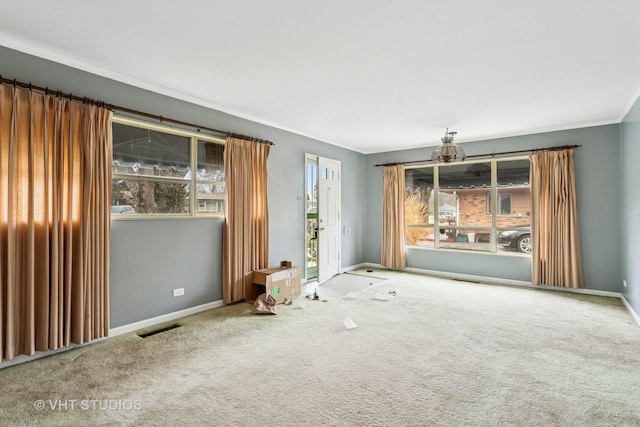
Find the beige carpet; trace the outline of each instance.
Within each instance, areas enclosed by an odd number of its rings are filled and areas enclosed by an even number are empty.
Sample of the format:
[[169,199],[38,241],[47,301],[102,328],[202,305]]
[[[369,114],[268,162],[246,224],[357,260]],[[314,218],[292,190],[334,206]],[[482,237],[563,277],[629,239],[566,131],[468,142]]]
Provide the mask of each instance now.
[[[0,426],[26,425],[255,426],[416,426],[425,425],[460,426],[640,426],[640,329],[617,299],[469,283],[409,275],[375,282],[362,281],[341,296],[337,289],[322,302],[299,297],[292,306],[278,306],[278,316],[251,316],[249,304],[238,303],[179,320],[181,327],[143,339],[132,333],[32,362],[0,370]],[[358,327],[348,330],[342,321],[348,316]],[[331,281],[317,288],[321,295],[332,286]],[[344,274],[333,280],[344,280],[357,276]],[[390,294],[389,301],[376,299]]]

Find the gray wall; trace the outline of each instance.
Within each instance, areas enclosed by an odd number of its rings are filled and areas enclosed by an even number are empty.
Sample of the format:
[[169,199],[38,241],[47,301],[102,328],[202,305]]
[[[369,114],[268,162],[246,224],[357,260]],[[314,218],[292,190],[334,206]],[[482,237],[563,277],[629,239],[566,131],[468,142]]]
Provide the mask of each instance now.
[[[575,165],[586,288],[619,292],[621,286],[618,206],[620,201],[618,186],[619,154],[619,125],[610,125],[466,143],[463,146],[467,155],[574,144],[583,146],[575,150]],[[450,252],[441,250],[409,249],[407,256],[408,267],[531,282],[531,264],[528,258],[510,255]],[[379,190],[382,186],[382,168],[373,165],[387,162],[429,159],[432,147],[426,149],[397,151],[369,155],[366,160],[367,202],[367,216],[365,258],[367,262],[379,263],[381,248],[382,195]]]
[[[222,237],[222,218],[204,219],[164,220],[147,221],[143,220],[113,220],[111,238],[110,304],[111,328],[128,324],[222,299],[221,279]],[[176,288],[185,288],[185,296],[173,298],[171,291]]]
[[[151,113],[270,140],[276,143],[269,156],[270,264],[274,265],[285,258],[302,267],[304,260],[304,152],[340,160],[342,164],[342,224],[351,226],[352,234],[342,237],[342,268],[366,262],[380,263],[382,199],[382,169],[373,166],[378,163],[422,159],[430,157],[431,148],[365,155],[124,84],[11,50],[0,46],[0,74],[6,78],[13,78]],[[466,143],[464,147],[468,154],[475,154],[569,144],[582,144],[575,157],[586,282],[587,288],[621,292],[640,313],[640,272],[635,262],[639,258],[635,243],[640,234],[637,218],[640,211],[640,197],[634,186],[640,176],[637,166],[640,155],[640,107],[637,103],[622,125],[611,125]],[[222,220],[200,219],[140,221],[114,220],[112,224],[111,302],[111,328],[179,310],[219,300],[221,296],[221,260]],[[530,261],[525,257],[426,250],[408,250],[409,267],[518,280],[531,281]],[[170,290],[176,287],[185,287],[185,297],[172,298]],[[624,291],[620,283],[625,277],[630,285]],[[618,208],[622,203],[622,212],[618,216]]]
[[640,179],[640,99],[638,99],[621,124],[620,177],[620,191],[623,196],[621,202],[621,237],[620,241],[622,257],[622,278],[627,281],[627,288],[622,288],[622,292],[637,314],[640,315],[640,193],[638,186]]
[[[283,259],[289,260],[302,267],[304,260],[304,177],[306,152],[339,160],[342,165],[342,223],[352,227],[352,233],[342,239],[341,266],[346,267],[364,262],[364,177],[365,155],[342,148],[127,85],[0,46],[0,75],[40,86],[101,100],[113,104],[184,121],[273,141],[276,145],[271,151],[268,164],[269,172],[268,184],[270,225],[270,265],[276,265]],[[222,223],[220,219],[194,219],[179,220],[113,220],[111,242],[111,328],[116,327],[221,299],[221,265]],[[185,297],[173,298],[170,289],[185,287]]]

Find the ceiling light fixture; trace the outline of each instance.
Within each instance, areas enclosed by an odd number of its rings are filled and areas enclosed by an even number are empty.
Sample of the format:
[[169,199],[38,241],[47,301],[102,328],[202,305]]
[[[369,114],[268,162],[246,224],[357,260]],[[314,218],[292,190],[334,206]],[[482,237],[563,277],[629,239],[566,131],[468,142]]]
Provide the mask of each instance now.
[[435,149],[433,151],[431,158],[432,162],[439,162],[448,163],[458,161],[464,161],[466,155],[463,149],[453,143],[454,137],[458,132],[449,132],[447,127],[444,137],[440,138],[443,144]]

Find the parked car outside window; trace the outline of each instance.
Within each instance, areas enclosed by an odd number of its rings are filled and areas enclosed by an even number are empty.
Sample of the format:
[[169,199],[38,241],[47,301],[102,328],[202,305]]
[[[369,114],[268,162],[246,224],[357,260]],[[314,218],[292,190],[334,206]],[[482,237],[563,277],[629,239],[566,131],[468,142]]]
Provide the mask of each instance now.
[[500,232],[498,238],[498,245],[506,249],[516,250],[523,253],[532,254],[532,245],[530,228],[526,230],[509,230]]
[[114,214],[133,214],[136,212],[135,211],[132,206],[128,205],[114,205],[112,206],[111,207],[111,213]]

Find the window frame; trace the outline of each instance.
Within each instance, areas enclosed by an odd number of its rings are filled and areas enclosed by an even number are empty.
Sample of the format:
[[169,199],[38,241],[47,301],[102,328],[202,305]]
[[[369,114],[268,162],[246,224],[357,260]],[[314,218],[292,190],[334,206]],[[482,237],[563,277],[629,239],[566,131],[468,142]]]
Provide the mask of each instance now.
[[[124,214],[111,214],[111,220],[123,220],[178,219],[205,217],[224,217],[224,208],[221,212],[205,211],[198,211],[198,204],[197,193],[198,185],[208,185],[213,183],[206,181],[198,180],[197,168],[198,164],[198,141],[202,141],[225,145],[226,139],[197,132],[149,122],[121,116],[113,115],[112,123],[189,138],[189,157],[190,178],[183,178],[156,176],[146,176],[112,172],[112,186],[115,179],[136,180],[150,182],[155,182],[185,184],[189,186],[189,213],[146,213]],[[112,165],[114,160],[112,155]]]
[[[505,217],[510,215],[502,215],[498,213],[498,196],[499,192],[498,179],[498,163],[525,160],[529,160],[529,155],[500,158],[482,159],[460,162],[427,164],[411,166],[406,166],[406,169],[424,169],[429,168],[433,169],[433,211],[432,215],[434,219],[433,223],[419,224],[405,224],[405,231],[409,228],[433,228],[433,247],[426,247],[406,244],[408,248],[427,250],[445,250],[452,251],[461,250],[465,252],[474,252],[497,255],[507,255],[508,253],[498,250],[498,233],[507,230],[521,230],[525,226],[518,226],[498,227],[498,217]],[[440,216],[439,206],[440,180],[440,169],[462,164],[467,165],[489,162],[491,166],[491,184],[487,198],[487,203],[489,210],[486,215],[491,217],[491,226],[452,226],[442,227],[439,220]],[[444,247],[440,244],[441,229],[449,229],[458,231],[488,231],[490,237],[489,250],[473,250]],[[518,253],[518,255],[531,256],[523,254]]]

